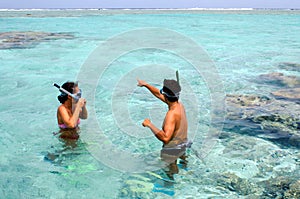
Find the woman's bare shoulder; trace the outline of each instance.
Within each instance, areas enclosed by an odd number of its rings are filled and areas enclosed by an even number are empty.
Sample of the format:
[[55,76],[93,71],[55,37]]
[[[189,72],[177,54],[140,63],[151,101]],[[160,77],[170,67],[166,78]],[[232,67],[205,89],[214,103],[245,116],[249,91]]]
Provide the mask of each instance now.
[[67,109],[63,104],[59,106],[57,110],[58,112],[62,112],[67,111]]

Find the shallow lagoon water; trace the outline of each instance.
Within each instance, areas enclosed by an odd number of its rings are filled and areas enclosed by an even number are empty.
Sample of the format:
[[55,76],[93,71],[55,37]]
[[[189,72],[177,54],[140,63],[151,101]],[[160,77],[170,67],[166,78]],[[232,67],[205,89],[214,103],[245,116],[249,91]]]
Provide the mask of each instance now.
[[[242,129],[223,130],[212,150],[204,159],[199,159],[195,151],[202,146],[210,124],[210,104],[209,91],[203,79],[194,72],[188,63],[174,55],[156,50],[147,49],[129,53],[117,59],[104,73],[97,86],[95,108],[98,120],[101,121],[103,132],[118,149],[141,153],[152,151],[158,155],[161,145],[148,131],[140,127],[140,132],[122,132],[116,124],[108,106],[112,95],[112,85],[132,69],[132,66],[157,64],[170,67],[174,70],[179,69],[182,80],[189,82],[198,99],[197,104],[199,111],[198,132],[189,132],[194,141],[193,149],[189,151],[188,169],[181,168],[179,174],[175,176],[176,184],[166,185],[165,180],[166,176],[161,170],[145,173],[131,174],[113,169],[96,160],[86,147],[89,143],[79,140],[76,147],[67,146],[52,134],[58,131],[56,120],[56,109],[59,104],[55,97],[60,93],[52,86],[53,81],[61,84],[67,80],[75,80],[82,65],[93,50],[107,39],[123,32],[139,28],[152,27],[168,28],[195,40],[208,54],[215,64],[224,85],[226,94],[250,94],[263,95],[273,98],[269,93],[277,89],[277,85],[256,82],[258,75],[274,72],[281,72],[287,75],[299,76],[299,70],[293,71],[280,68],[280,63],[300,63],[300,15],[297,11],[286,12],[274,11],[270,13],[258,11],[237,12],[177,11],[179,12],[146,11],[133,14],[128,11],[109,11],[98,13],[98,11],[25,11],[15,12],[1,11],[0,16],[0,32],[29,31],[72,34],[75,38],[69,39],[59,38],[46,41],[39,41],[23,48],[0,49],[1,85],[0,107],[1,165],[0,181],[1,187],[0,198],[104,198],[209,198],[241,198],[251,196],[263,196],[272,198],[276,192],[264,188],[265,181],[282,176],[292,180],[300,178],[299,169],[299,148],[274,142],[252,134],[248,134]],[[138,125],[150,114],[158,127],[166,107],[154,99],[144,90],[135,90],[127,104],[134,124]],[[162,69],[150,75],[162,80],[165,76]],[[82,120],[81,133],[83,134],[90,123]],[[182,100],[189,99],[190,93],[183,93]],[[54,160],[45,159],[49,153],[54,155]],[[160,88],[162,82],[152,82]],[[193,112],[189,110],[187,113],[190,118]],[[225,179],[231,179],[230,187]],[[159,161],[155,156],[152,161]],[[190,102],[186,100],[187,108]]]

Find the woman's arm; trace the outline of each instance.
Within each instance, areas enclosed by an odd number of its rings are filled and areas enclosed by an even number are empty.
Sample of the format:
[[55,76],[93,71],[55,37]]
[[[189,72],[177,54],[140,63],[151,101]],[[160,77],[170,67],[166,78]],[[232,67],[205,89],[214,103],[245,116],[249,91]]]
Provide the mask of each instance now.
[[79,117],[81,110],[84,105],[86,99],[80,98],[78,102],[76,103],[74,112],[73,113],[71,117],[70,116],[66,108],[67,107],[61,106],[58,109],[58,111],[59,115],[60,115],[63,122],[67,127],[72,128],[76,128]]
[[83,119],[87,119],[88,117],[88,113],[86,107],[86,102],[84,106],[83,106],[79,116],[79,118]]

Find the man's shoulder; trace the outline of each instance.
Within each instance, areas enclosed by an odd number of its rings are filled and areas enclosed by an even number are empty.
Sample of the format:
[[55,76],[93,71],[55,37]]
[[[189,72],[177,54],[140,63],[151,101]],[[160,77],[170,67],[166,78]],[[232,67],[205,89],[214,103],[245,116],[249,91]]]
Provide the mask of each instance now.
[[168,110],[167,114],[166,112],[166,117],[170,117],[175,118],[176,114],[177,114],[176,110],[171,109],[173,110]]
[[173,110],[168,110],[168,113],[167,111],[166,117],[171,118],[175,120],[179,119],[181,115],[181,112],[175,109],[171,109]]

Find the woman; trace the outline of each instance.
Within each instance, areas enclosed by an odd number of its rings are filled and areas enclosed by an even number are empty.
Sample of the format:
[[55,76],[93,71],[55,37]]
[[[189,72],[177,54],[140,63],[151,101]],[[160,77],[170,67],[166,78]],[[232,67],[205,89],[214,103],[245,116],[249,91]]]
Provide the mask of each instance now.
[[58,96],[58,100],[59,100],[61,104],[58,108],[57,113],[57,117],[58,125],[61,130],[60,131],[60,138],[67,139],[77,139],[79,138],[79,134],[78,134],[80,119],[87,119],[88,114],[87,112],[86,105],[86,101],[84,98],[80,98],[81,96],[81,91],[79,88],[77,83],[71,82],[67,82],[62,85],[62,89],[63,88],[73,94],[79,98],[80,99],[76,100],[69,95],[63,92]]

